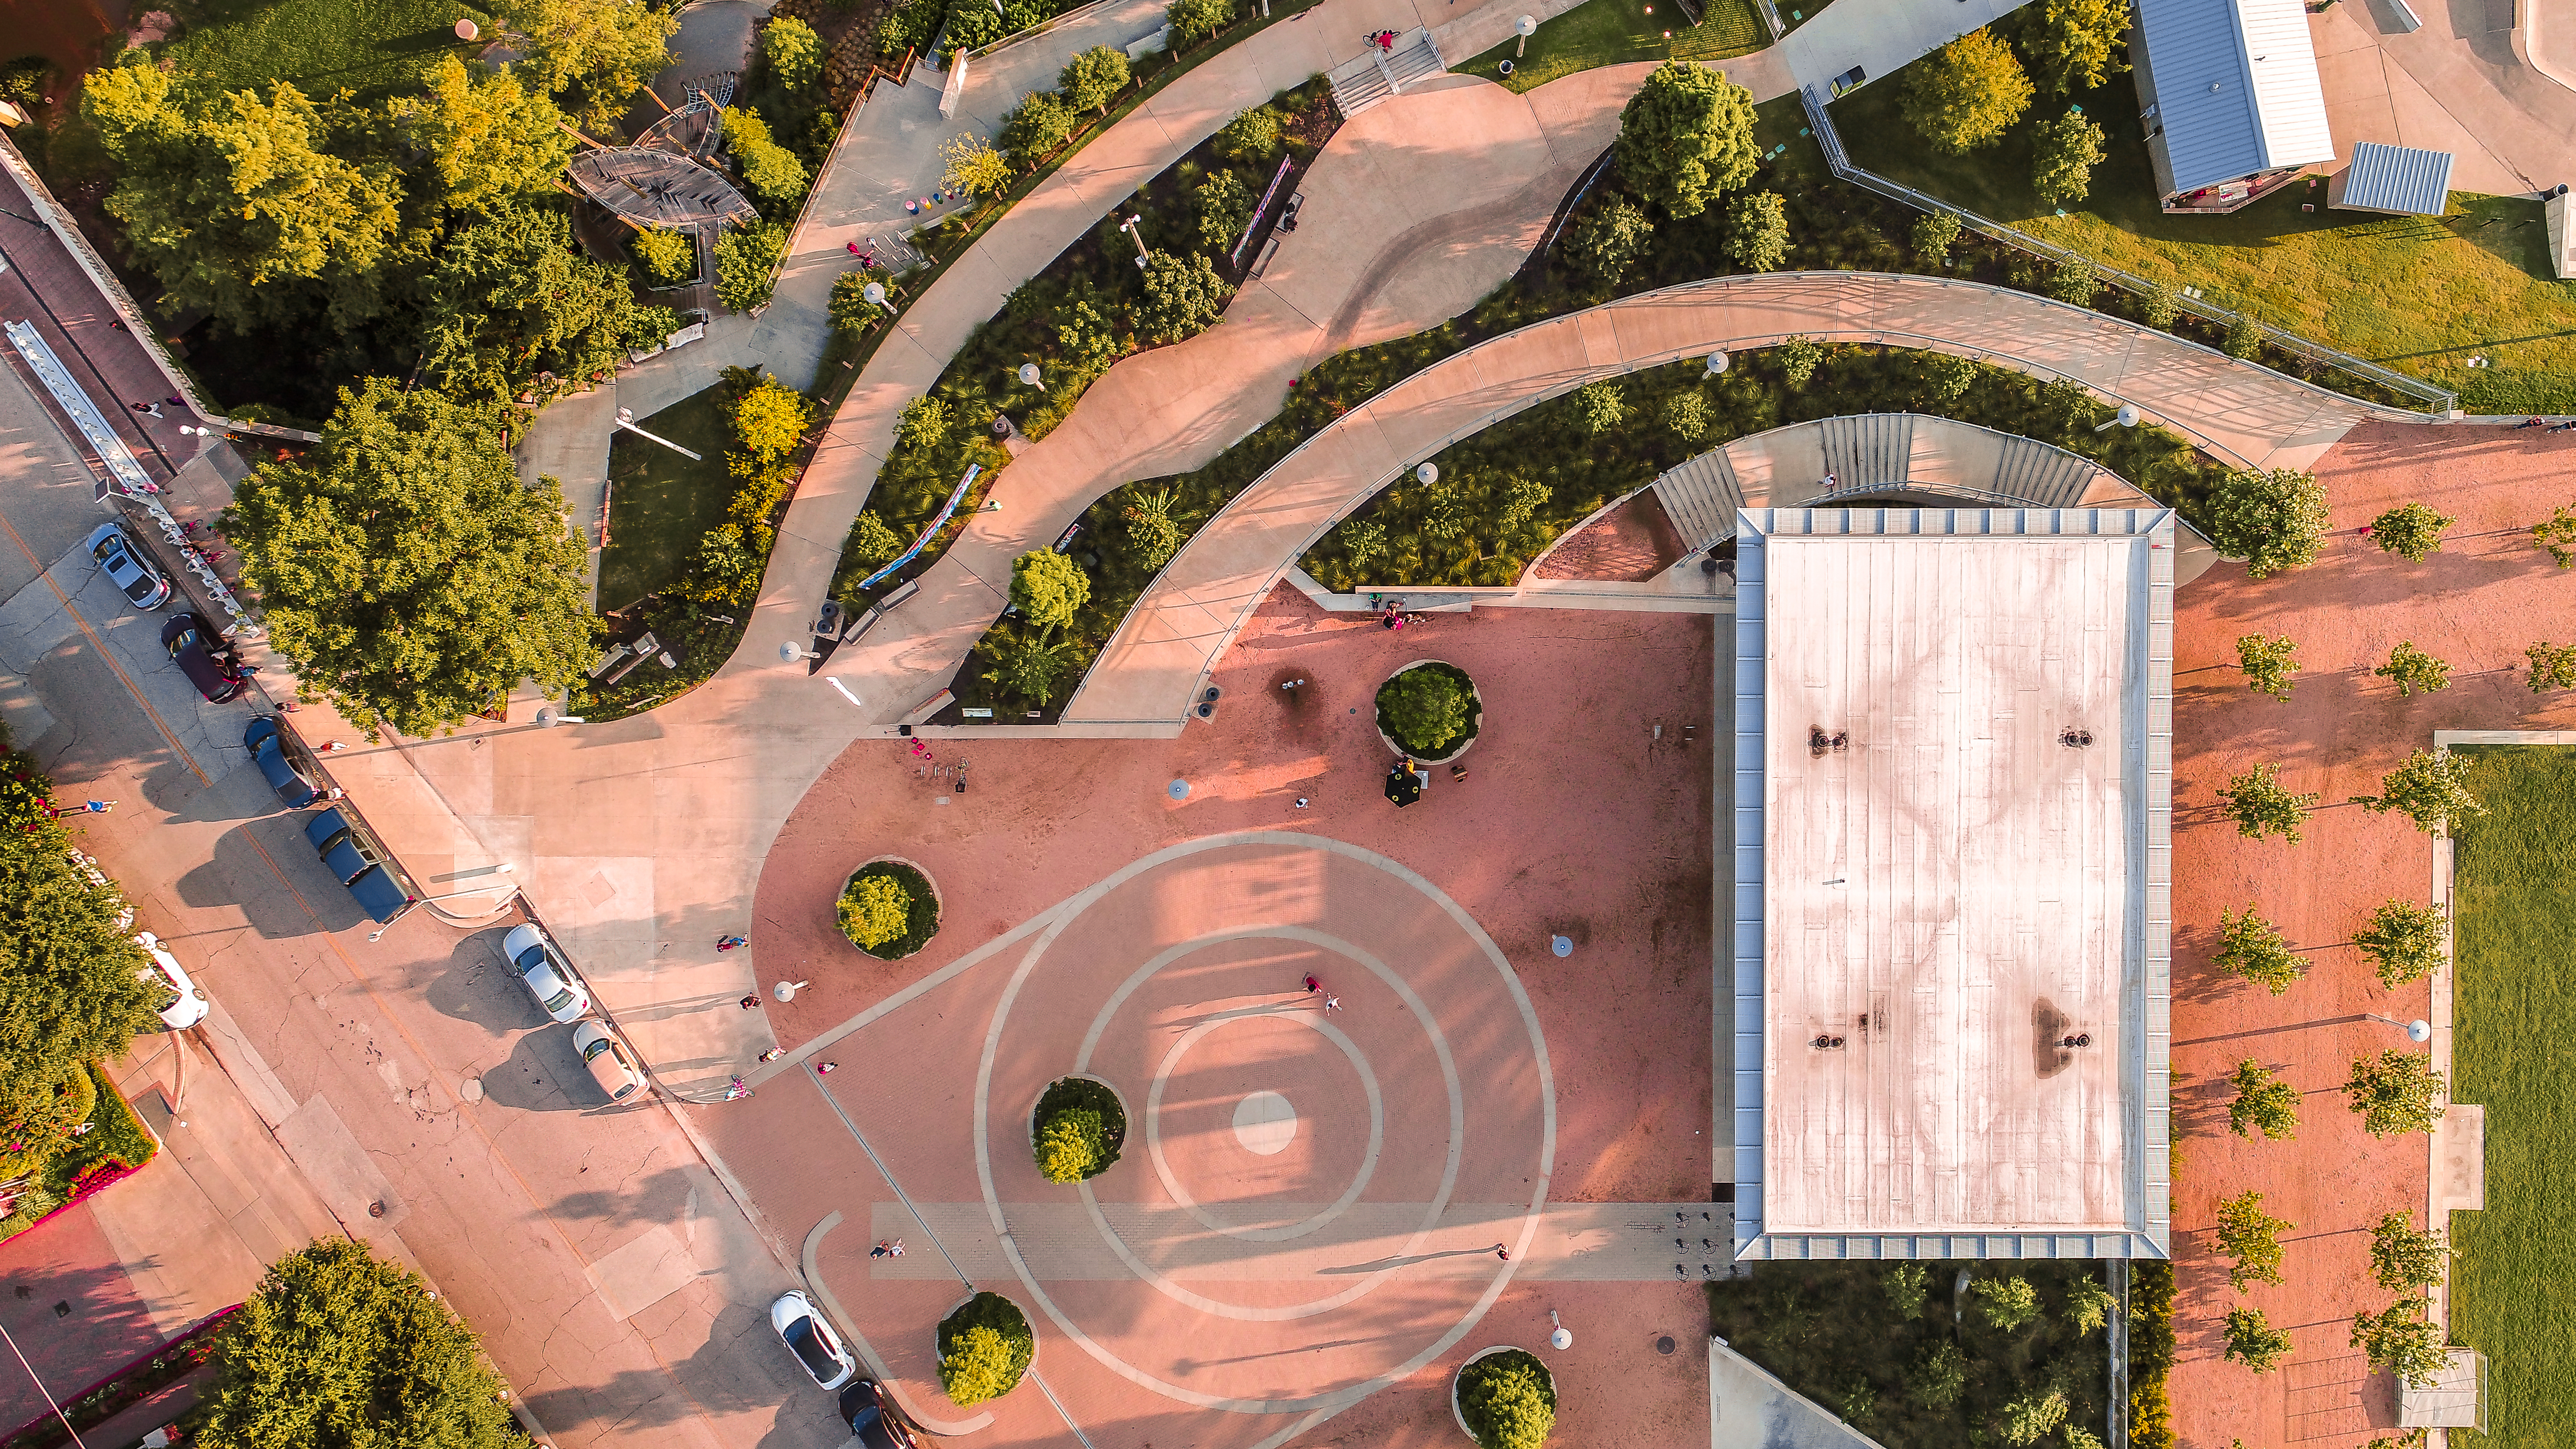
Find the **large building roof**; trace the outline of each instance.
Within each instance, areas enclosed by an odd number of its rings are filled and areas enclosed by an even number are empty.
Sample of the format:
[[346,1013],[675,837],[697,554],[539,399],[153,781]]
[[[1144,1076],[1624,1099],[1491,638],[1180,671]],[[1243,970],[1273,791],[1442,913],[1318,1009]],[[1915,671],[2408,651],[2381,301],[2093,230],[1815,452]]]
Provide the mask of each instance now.
[[2168,1252],[2167,1033],[2171,625],[2175,522],[2166,510],[1745,509],[1741,516],[1736,661],[1735,912],[1737,1243],[1743,1257],[2163,1256]]
[[2328,163],[2335,155],[2303,0],[2138,0],[2138,24],[2146,55],[2139,74],[2160,122],[2168,192],[2185,193],[2270,169]]

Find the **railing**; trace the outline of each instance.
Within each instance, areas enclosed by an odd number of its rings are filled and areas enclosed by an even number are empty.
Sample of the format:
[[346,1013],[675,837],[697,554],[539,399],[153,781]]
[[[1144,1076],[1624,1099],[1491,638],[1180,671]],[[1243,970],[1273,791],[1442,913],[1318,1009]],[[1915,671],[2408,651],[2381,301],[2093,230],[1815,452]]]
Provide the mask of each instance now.
[[[1801,96],[1810,126],[1834,175],[1926,212],[1948,212],[1979,233],[2055,263],[2076,262],[2088,267],[2099,281],[2142,296],[2169,290],[2148,280],[1873,173],[1852,163],[1828,114],[1827,104],[1813,87],[1802,87]],[[2424,411],[2448,414],[2458,411],[2457,395],[2424,380],[2388,369],[2253,318],[2265,342],[2311,363],[2338,369],[2373,385],[2416,401]],[[2173,301],[2180,310],[2224,327],[2238,322],[2242,314],[2175,291]]]
[[1785,25],[1781,18],[1773,0],[1754,0],[1756,8],[1772,39],[1776,42],[1785,34]]

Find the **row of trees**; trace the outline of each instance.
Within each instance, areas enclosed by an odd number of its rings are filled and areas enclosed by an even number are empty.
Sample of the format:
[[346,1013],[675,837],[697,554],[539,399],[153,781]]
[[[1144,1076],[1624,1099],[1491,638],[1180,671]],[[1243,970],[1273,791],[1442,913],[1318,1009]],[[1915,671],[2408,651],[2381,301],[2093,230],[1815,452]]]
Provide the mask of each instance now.
[[[2384,1290],[2404,1295],[2377,1313],[2356,1313],[2349,1337],[2350,1346],[2361,1351],[2372,1366],[2420,1384],[2430,1384],[2448,1361],[2440,1330],[2428,1318],[2424,1290],[2443,1281],[2452,1252],[2441,1233],[2415,1227],[2409,1213],[2386,1213],[2372,1230],[2371,1261],[2373,1278]],[[2211,1241],[2218,1252],[2230,1260],[2230,1286],[2240,1290],[2250,1283],[2283,1284],[2281,1235],[2298,1225],[2263,1212],[2264,1193],[2249,1191],[2219,1203]],[[2272,1327],[2262,1310],[2239,1304],[2225,1318],[2223,1356],[2261,1374],[2277,1368],[2293,1349],[2290,1333]]]
[[2071,101],[2127,69],[2124,38],[2130,22],[2127,0],[2042,0],[1999,24],[1967,33],[1908,68],[1900,101],[1903,114],[1934,150],[1956,156],[1998,142],[2044,91],[2067,105],[2064,112],[2036,126],[2033,185],[2044,204],[2059,205],[2088,195],[2091,170],[2104,158],[2105,131]]

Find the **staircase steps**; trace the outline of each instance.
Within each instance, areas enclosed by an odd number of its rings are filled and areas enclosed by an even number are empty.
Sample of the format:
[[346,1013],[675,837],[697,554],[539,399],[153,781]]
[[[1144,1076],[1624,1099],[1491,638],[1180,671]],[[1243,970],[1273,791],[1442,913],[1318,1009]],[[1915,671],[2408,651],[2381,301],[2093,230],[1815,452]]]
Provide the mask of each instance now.
[[1743,504],[1741,487],[1723,448],[1702,454],[1661,475],[1652,486],[1673,525],[1692,553],[1736,535],[1737,512]]
[[1428,30],[1419,26],[1399,38],[1391,53],[1381,53],[1373,47],[1327,72],[1336,105],[1346,120],[1421,80],[1446,72],[1446,66]]
[[1902,482],[1911,476],[1913,414],[1894,413],[1841,416],[1822,420],[1822,446],[1826,467],[1835,481],[1828,493]]

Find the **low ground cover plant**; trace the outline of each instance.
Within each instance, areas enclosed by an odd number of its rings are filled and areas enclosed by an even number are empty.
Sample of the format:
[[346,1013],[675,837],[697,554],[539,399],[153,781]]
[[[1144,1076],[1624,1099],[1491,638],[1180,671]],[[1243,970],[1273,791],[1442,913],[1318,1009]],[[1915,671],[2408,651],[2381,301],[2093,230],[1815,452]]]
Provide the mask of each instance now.
[[930,882],[915,868],[900,861],[879,860],[860,867],[849,879],[836,905],[836,917],[845,936],[863,952],[881,959],[898,960],[918,952],[939,929],[939,904]]
[[1064,1077],[1050,1084],[1032,1113],[1032,1150],[1042,1175],[1057,1183],[1073,1183],[1097,1176],[1118,1161],[1127,1127],[1124,1109],[1115,1092],[1104,1084],[1084,1077]]
[[985,1290],[942,1320],[938,1327],[939,1374],[944,1392],[960,1407],[970,1407],[1007,1393],[1017,1385],[1034,1357],[1034,1336],[1023,1310],[1005,1296]]
[[1456,1387],[1459,1411],[1481,1449],[1539,1449],[1553,1429],[1557,1399],[1551,1375],[1543,1362],[1525,1351],[1511,1350],[1479,1358],[1459,1371]]

